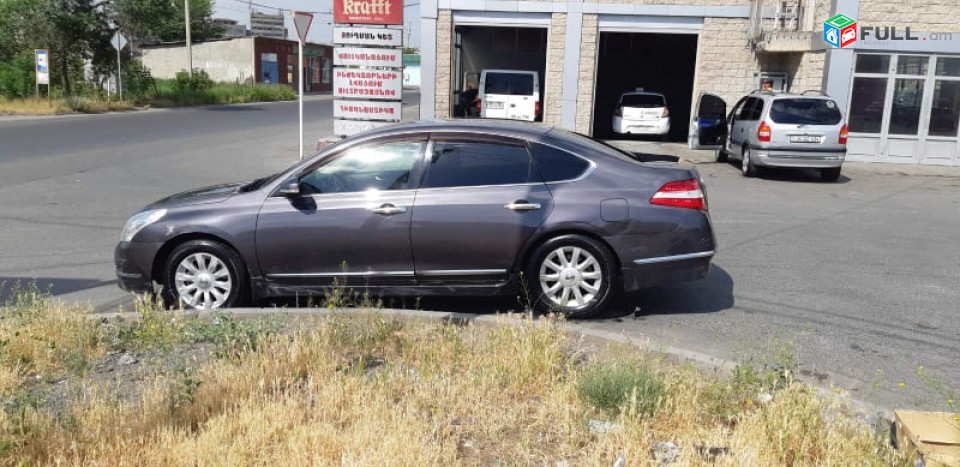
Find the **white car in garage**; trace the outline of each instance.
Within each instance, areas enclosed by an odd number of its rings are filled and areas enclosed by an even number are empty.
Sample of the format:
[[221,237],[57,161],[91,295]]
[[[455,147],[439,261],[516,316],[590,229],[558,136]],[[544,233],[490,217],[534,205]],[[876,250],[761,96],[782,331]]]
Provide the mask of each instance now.
[[659,93],[635,91],[622,94],[619,98],[613,118],[613,132],[620,134],[661,135],[669,134],[670,129],[669,110],[664,96]]

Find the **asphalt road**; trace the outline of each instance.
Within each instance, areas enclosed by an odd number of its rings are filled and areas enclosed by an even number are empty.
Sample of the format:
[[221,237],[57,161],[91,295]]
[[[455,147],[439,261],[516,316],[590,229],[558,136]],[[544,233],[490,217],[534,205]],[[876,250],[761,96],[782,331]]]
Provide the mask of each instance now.
[[[859,166],[847,170],[839,183],[820,183],[812,174],[776,173],[762,179],[743,179],[732,165],[711,163],[698,166],[709,187],[710,207],[720,244],[710,277],[696,283],[649,290],[625,300],[606,317],[584,323],[588,326],[650,339],[654,346],[672,346],[728,359],[770,360],[791,343],[806,377],[850,390],[854,398],[888,407],[943,409],[945,398],[916,378],[917,368],[960,391],[960,178],[884,174]],[[64,300],[87,302],[102,312],[130,302],[115,284],[112,252],[125,219],[145,204],[168,194],[199,186],[263,175],[285,168],[297,158],[296,106],[292,102],[228,107],[211,107],[93,116],[0,119],[0,281],[35,280]],[[423,301],[422,308],[488,312],[515,307],[511,300],[461,298]],[[314,97],[306,104],[306,144],[331,131],[329,97]]]

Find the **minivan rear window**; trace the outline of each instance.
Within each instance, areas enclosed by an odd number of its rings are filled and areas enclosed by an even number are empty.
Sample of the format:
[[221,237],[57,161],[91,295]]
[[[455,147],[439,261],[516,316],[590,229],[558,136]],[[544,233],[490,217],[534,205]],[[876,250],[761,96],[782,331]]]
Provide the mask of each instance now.
[[664,97],[659,95],[651,94],[628,94],[621,97],[621,106],[636,108],[657,108],[664,107],[665,105]]
[[832,125],[837,124],[843,119],[839,109],[834,101],[823,99],[776,99],[770,109],[770,117],[775,123],[806,125]]
[[493,72],[486,74],[485,88],[484,93],[489,94],[514,95],[524,95],[529,96],[534,94],[534,78],[532,74],[522,73],[511,73]]

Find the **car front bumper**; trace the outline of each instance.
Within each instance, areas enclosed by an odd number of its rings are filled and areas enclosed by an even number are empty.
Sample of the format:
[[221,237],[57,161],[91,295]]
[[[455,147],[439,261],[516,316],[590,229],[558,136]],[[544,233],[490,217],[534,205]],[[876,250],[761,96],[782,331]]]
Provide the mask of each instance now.
[[663,135],[670,132],[670,118],[663,118],[656,120],[635,120],[625,119],[621,117],[614,117],[613,122],[613,132],[621,134]]
[[142,243],[120,242],[115,249],[114,260],[119,287],[123,290],[135,293],[144,293],[153,292],[152,271],[152,265],[153,259],[161,245],[150,243]]
[[804,151],[777,149],[761,149],[754,149],[751,155],[756,166],[769,167],[802,168],[832,168],[841,167],[845,159],[846,151]]

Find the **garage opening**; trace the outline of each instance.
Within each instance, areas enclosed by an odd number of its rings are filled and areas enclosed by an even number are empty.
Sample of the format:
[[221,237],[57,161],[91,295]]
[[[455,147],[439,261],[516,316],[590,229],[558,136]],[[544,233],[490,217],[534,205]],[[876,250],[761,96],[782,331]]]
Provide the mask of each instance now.
[[[669,141],[686,141],[694,86],[698,38],[697,34],[600,32],[594,108],[593,136],[604,139],[659,139]],[[641,90],[645,92],[662,94],[669,112],[669,133],[663,135],[615,134],[613,122],[621,93]],[[653,121],[657,115],[629,116],[630,125],[622,121],[621,127],[633,125],[632,130],[640,132],[657,132],[657,126]],[[651,99],[634,99],[638,106],[651,106],[655,104]]]
[[547,28],[537,27],[460,26],[455,26],[454,75],[452,80],[453,96],[451,113],[455,117],[477,117],[477,112],[474,103],[481,72],[485,70],[513,70],[532,71],[537,73],[539,84],[539,97],[542,105],[543,99],[547,49]]

